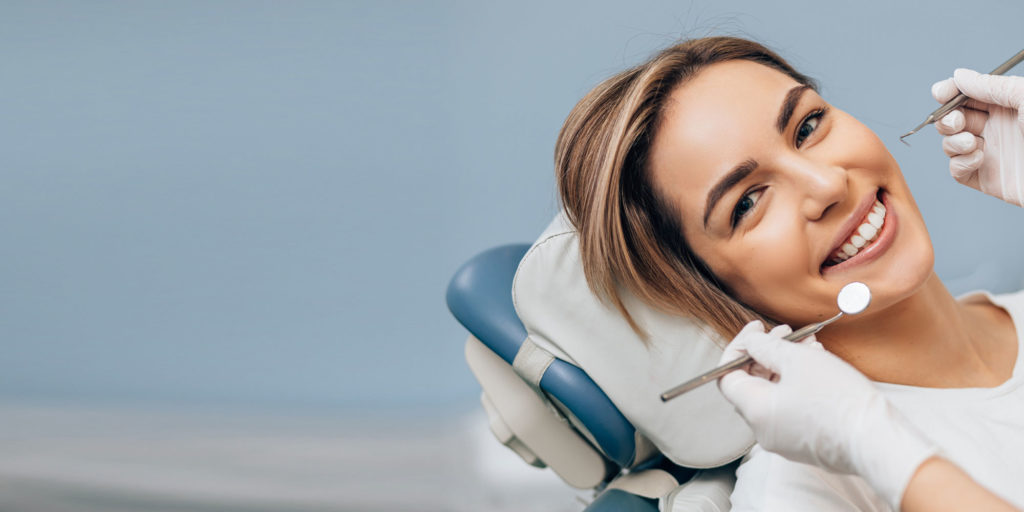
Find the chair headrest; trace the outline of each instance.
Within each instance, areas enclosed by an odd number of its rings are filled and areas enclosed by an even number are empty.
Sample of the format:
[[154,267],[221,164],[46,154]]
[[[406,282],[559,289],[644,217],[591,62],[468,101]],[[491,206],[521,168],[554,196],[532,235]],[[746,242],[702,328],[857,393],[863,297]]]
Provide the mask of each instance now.
[[520,262],[513,285],[513,301],[519,317],[534,343],[584,370],[634,426],[674,462],[683,466],[699,468],[720,466],[738,458],[748,451],[754,441],[753,433],[714,385],[707,385],[664,404],[659,396],[663,391],[716,366],[725,343],[706,326],[693,320],[659,312],[632,296],[623,297],[629,311],[651,336],[645,345],[617,310],[598,299],[585,282],[576,232],[562,212],[556,217]]
[[[458,321],[491,350],[511,365],[527,334],[514,309],[511,292],[514,275],[523,256],[531,246],[527,244],[516,244],[492,248],[473,257],[458,270],[450,281],[445,298],[449,308]],[[629,467],[639,461],[634,428],[591,378],[580,369],[564,361],[555,360],[547,369],[540,382],[540,388],[556,399],[574,417],[603,454],[621,467]]]
[[511,286],[518,264],[529,248],[529,244],[510,244],[489,249],[475,256],[460,267],[450,281],[446,293],[446,302],[453,315],[466,329],[504,360],[511,364],[527,334],[514,309],[510,294]]

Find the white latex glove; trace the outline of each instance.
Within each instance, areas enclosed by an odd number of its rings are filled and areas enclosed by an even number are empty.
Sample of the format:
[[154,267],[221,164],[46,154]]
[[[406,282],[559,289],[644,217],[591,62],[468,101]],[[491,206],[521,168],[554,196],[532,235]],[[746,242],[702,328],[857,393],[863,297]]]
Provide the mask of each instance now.
[[942,145],[945,152],[950,158],[950,172],[957,181],[1010,203],[1024,207],[1024,108],[1024,78],[1015,76],[1000,76],[984,75],[968,69],[956,69],[953,77],[933,84],[932,96],[941,103],[947,102],[961,91],[971,99],[962,107],[951,112],[935,123],[938,132],[945,136]]
[[718,381],[721,391],[751,426],[760,446],[794,461],[811,464],[836,472],[862,476],[895,510],[899,510],[903,492],[919,465],[938,452],[937,448],[892,406],[872,383],[856,369],[827,351],[812,337],[799,344],[780,339],[792,330],[787,326],[780,326],[765,334],[762,323],[756,321],[745,326],[723,353],[720,365],[748,353],[757,361],[750,373],[740,370],[725,375]]

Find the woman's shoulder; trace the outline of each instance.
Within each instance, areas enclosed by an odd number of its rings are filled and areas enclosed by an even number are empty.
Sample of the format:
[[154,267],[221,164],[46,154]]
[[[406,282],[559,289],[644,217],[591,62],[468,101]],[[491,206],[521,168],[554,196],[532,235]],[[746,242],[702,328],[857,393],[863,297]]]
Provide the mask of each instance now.
[[1005,308],[1014,312],[1020,312],[1021,315],[1024,315],[1024,290],[1019,290],[1014,292],[1001,294],[992,295],[992,299],[994,303],[1004,306]]
[[889,506],[870,487],[862,478],[851,475],[838,474],[811,465],[794,462],[774,453],[768,452],[756,444],[737,469],[737,483],[730,498],[733,512],[814,511],[891,511]]
[[965,293],[958,296],[957,300],[964,304],[981,303],[991,303],[1002,307],[1012,313],[1018,311],[1024,313],[1024,289],[1007,293],[995,293],[985,290],[976,290]]
[[1001,317],[1009,321],[1005,323],[1007,330],[1013,334],[1017,344],[1024,343],[1024,290],[1007,293],[995,294],[983,290],[966,293],[958,297],[958,301],[967,306],[977,306],[992,310],[1002,310]]

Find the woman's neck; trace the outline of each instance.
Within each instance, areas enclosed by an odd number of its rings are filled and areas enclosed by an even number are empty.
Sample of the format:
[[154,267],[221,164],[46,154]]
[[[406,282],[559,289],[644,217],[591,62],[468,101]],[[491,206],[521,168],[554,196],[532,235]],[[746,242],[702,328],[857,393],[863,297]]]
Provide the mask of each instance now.
[[957,302],[933,272],[923,287],[911,296],[879,312],[864,315],[822,331],[818,338],[826,347],[876,381],[925,387],[948,388],[971,387],[994,387],[1007,380],[1012,373],[1016,355],[1017,344],[1012,322],[1006,312],[997,307]]

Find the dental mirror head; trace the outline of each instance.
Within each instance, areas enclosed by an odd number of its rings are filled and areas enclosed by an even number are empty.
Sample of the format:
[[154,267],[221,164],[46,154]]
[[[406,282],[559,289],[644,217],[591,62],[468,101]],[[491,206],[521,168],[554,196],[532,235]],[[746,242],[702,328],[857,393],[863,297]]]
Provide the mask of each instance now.
[[862,312],[869,306],[871,299],[871,293],[869,287],[865,284],[861,282],[851,282],[843,287],[839,293],[837,299],[837,304],[840,310],[845,314],[854,315]]

